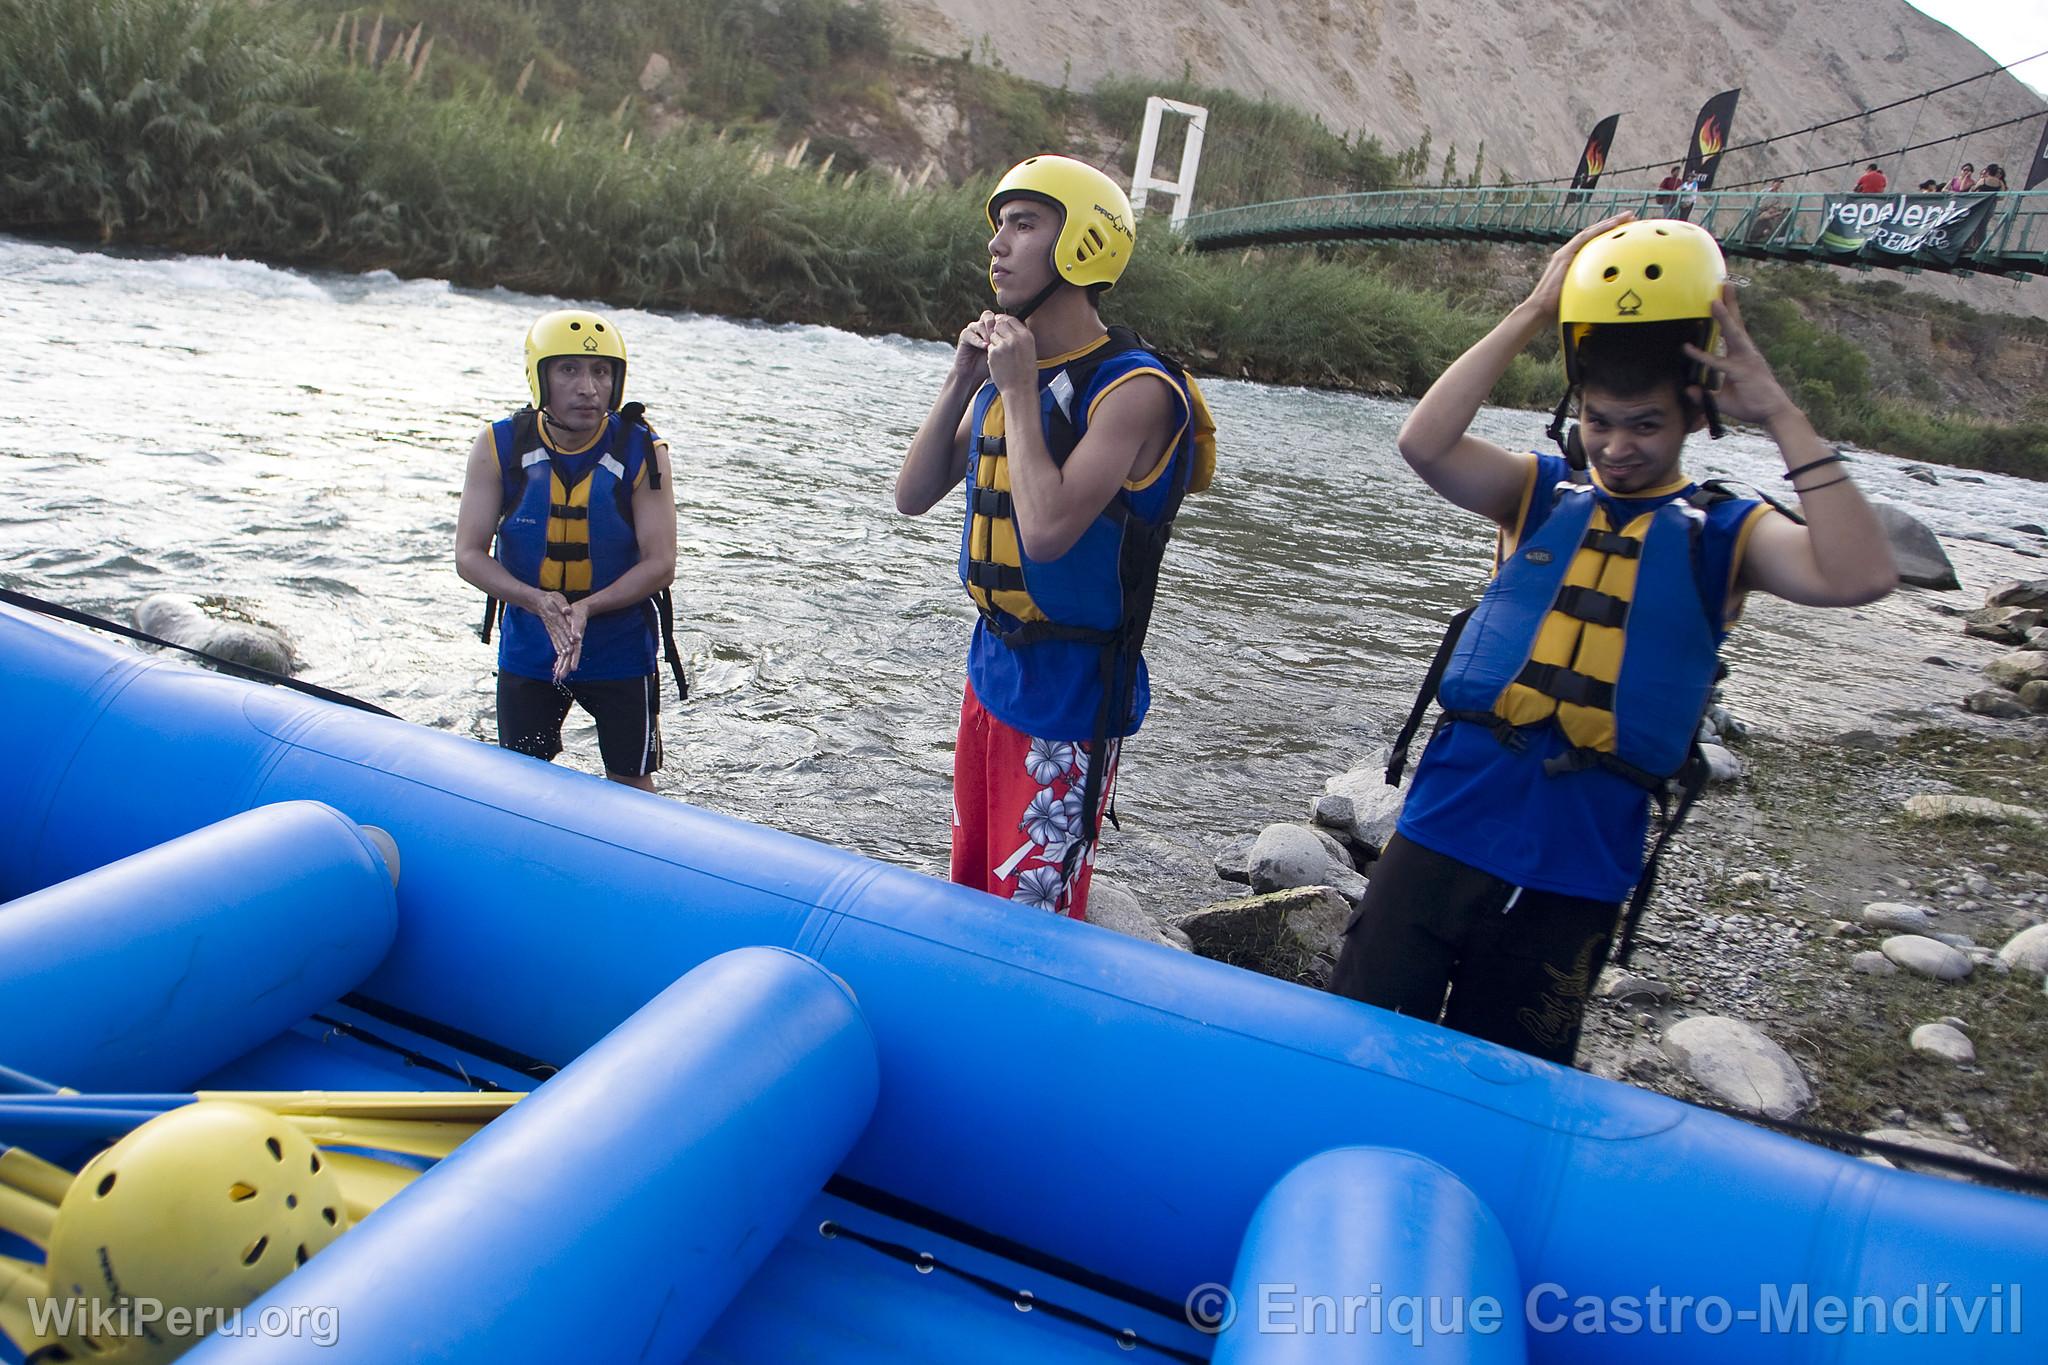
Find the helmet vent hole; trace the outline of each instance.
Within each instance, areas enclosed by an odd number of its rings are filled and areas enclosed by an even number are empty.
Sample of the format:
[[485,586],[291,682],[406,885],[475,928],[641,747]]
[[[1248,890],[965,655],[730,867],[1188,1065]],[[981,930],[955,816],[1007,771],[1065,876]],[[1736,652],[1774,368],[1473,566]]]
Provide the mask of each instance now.
[[1654,230],[1657,235],[1665,236],[1669,236],[1670,234],[1668,229],[1658,228]]
[[338,1222],[337,1211],[332,1207],[324,1207],[322,1210],[322,1216],[325,1222],[330,1225],[334,1225]]
[[287,1209],[295,1209],[298,1205],[298,1201],[295,1194],[287,1194],[285,1202]]
[[237,1182],[229,1188],[228,1196],[232,1202],[244,1202],[256,1196],[258,1192],[257,1188],[244,1182]]
[[95,1194],[99,1197],[105,1197],[114,1188],[117,1177],[116,1173],[108,1173],[98,1183]]
[[309,1254],[304,1244],[299,1244],[296,1249],[295,1260],[296,1265],[304,1265],[309,1258]]
[[578,321],[572,321],[568,324],[571,331],[577,331],[581,330],[582,324]]
[[243,1253],[242,1262],[245,1266],[254,1266],[261,1258],[267,1249],[268,1236],[261,1237]]
[[1653,263],[1646,266],[1644,272],[1645,278],[1652,280],[1660,279],[1662,273],[1661,266],[1657,264]]
[[1619,274],[1619,270],[1617,267],[1610,265],[1603,272],[1602,277],[1604,281],[1612,281],[1618,278]]
[[283,1158],[282,1144],[274,1137],[265,1139],[265,1145],[275,1161],[281,1162]]
[[320,1158],[316,1152],[309,1157],[310,1169],[311,1173],[318,1173],[322,1168],[322,1163]]
[[594,326],[594,330],[601,333],[606,329],[602,323],[596,323]]

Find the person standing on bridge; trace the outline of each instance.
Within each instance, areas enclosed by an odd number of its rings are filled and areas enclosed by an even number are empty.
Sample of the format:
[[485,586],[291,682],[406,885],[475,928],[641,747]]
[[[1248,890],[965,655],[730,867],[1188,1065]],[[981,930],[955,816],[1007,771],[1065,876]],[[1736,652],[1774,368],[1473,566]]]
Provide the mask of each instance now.
[[[1688,796],[1704,774],[1692,743],[1717,677],[1719,647],[1752,590],[1808,605],[1854,606],[1882,598],[1897,582],[1884,530],[1846,472],[1786,394],[1743,325],[1718,244],[1703,229],[1671,220],[1632,222],[1626,214],[1586,229],[1555,253],[1531,295],[1438,378],[1398,434],[1401,456],[1444,499],[1496,525],[1496,573],[1478,605],[1447,636],[1388,766],[1395,781],[1430,698],[1443,706],[1398,822],[1347,931],[1330,990],[1563,1063],[1574,1059],[1590,987],[1620,927],[1623,959],[1655,875],[1643,856],[1650,808],[1682,774]],[[1469,433],[1481,404],[1518,354],[1546,331],[1560,328],[1569,394],[1577,403],[1590,482],[1577,482],[1567,458],[1512,452]],[[1692,483],[1680,466],[1686,436],[1707,424],[1719,434],[1719,413],[1761,426],[1779,448],[1806,521],[1720,485]]]
[[1880,194],[1886,192],[1888,179],[1877,163],[1870,163],[1855,183],[1853,192],[1860,194]]
[[1123,190],[1096,168],[1065,157],[1042,154],[1009,170],[987,202],[989,273],[997,307],[966,325],[935,403],[912,440],[894,487],[898,512],[920,516],[965,483],[958,575],[980,614],[971,639],[954,759],[951,880],[1038,908],[1084,919],[1100,816],[1108,804],[1121,742],[1140,727],[1150,699],[1142,648],[1166,543],[1183,494],[1207,488],[1214,462],[1213,427],[1199,389],[1181,366],[1123,327],[1104,327],[1097,299],[1121,277],[1135,247],[1134,216]]

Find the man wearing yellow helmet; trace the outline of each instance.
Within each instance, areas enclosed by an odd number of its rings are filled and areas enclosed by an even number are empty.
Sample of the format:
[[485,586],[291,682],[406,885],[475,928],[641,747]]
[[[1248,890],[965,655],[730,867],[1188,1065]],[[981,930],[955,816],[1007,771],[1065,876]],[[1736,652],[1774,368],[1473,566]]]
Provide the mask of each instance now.
[[964,327],[938,398],[912,441],[894,489],[898,511],[919,516],[964,482],[966,495],[958,572],[980,614],[970,646],[954,771],[953,881],[1083,919],[1094,845],[1122,738],[1136,732],[1148,708],[1148,678],[1140,650],[1169,528],[1184,493],[1204,486],[1213,451],[1205,407],[1182,369],[1125,329],[1104,327],[1095,302],[1124,272],[1136,240],[1125,193],[1102,172],[1067,157],[1034,156],[1005,175],[988,201],[990,278],[997,306]]
[[490,596],[481,635],[487,643],[498,604],[504,606],[497,681],[500,744],[549,761],[560,751],[562,724],[573,701],[596,721],[603,765],[610,780],[650,791],[662,758],[656,654],[657,622],[680,688],[684,681],[669,625],[668,585],[674,580],[677,527],[666,446],[648,429],[639,403],[622,406],[626,372],[626,348],[614,325],[592,312],[562,309],[535,320],[526,339],[526,370],[532,405],[486,428],[472,445],[458,517],[456,563],[460,576]]
[[[1705,774],[1692,744],[1718,673],[1718,649],[1752,589],[1810,606],[1856,606],[1884,596],[1897,582],[1885,532],[1845,471],[1781,387],[1743,326],[1718,245],[1702,228],[1674,220],[1631,221],[1627,214],[1582,231],[1555,254],[1530,296],[1440,376],[1403,425],[1398,448],[1419,475],[1451,503],[1491,519],[1500,531],[1495,576],[1480,602],[1448,633],[1388,767],[1393,782],[1430,699],[1444,712],[1422,755],[1400,819],[1348,930],[1331,990],[1558,1061],[1574,1058],[1589,988],[1619,927],[1625,963],[1663,843]],[[1511,452],[1469,433],[1480,405],[1519,351],[1548,329],[1560,328],[1587,478],[1555,425],[1565,457]],[[1781,449],[1804,521],[1762,500],[1690,481],[1679,467],[1685,437],[1725,415],[1761,426]],[[1664,809],[1674,781],[1683,794],[1646,866],[1644,850],[1652,797]]]

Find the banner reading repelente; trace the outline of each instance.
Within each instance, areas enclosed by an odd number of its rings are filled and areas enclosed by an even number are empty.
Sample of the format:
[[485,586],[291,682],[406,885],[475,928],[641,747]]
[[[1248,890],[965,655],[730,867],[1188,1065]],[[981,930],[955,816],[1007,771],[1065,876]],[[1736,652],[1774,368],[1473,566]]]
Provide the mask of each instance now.
[[1570,188],[1574,190],[1591,190],[1595,188],[1607,165],[1620,115],[1614,114],[1606,117],[1595,126],[1589,135],[1579,164],[1572,179]]
[[1740,88],[1720,92],[1708,100],[1699,110],[1684,165],[1684,179],[1697,179],[1699,190],[1711,190],[1718,167],[1729,142]]
[[1952,265],[1991,218],[1996,196],[1988,194],[1864,196],[1830,196],[1825,200],[1822,230],[1812,249],[1815,254],[1836,258],[1881,256]]

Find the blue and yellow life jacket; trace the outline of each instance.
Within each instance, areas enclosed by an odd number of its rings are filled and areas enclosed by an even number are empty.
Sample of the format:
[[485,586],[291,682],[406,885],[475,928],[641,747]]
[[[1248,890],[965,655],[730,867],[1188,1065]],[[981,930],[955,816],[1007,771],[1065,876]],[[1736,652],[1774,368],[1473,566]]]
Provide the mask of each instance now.
[[493,425],[503,491],[496,557],[519,581],[564,595],[571,602],[611,584],[640,559],[631,502],[643,466],[652,468],[652,434],[644,422],[629,422],[612,413],[580,477],[568,468],[568,459],[549,448],[541,438],[536,414],[530,407]]
[[[558,593],[573,602],[609,586],[640,560],[632,498],[644,472],[650,488],[661,488],[653,434],[638,402],[607,415],[605,430],[586,451],[566,456],[549,448],[540,434],[538,413],[529,406],[491,425],[501,479],[501,503],[494,556],[519,581]],[[672,595],[666,587],[638,607],[639,629],[660,643],[683,698],[688,698],[687,680],[674,639]],[[630,607],[594,621],[583,651],[586,665],[627,647],[624,637],[636,630],[625,618]],[[480,637],[488,644],[500,604],[488,599]]]
[[1548,516],[1508,554],[1461,632],[1436,694],[1449,721],[1486,724],[1511,745],[1527,727],[1554,723],[1570,741],[1571,750],[1545,765],[1552,774],[1597,765],[1653,790],[1684,767],[1719,671],[1718,650],[1727,632],[1723,614],[1741,530],[1760,503],[1714,486],[1688,488],[1652,508],[1638,510],[1581,483],[1557,483]]
[[1127,328],[1113,327],[1098,347],[1040,376],[1038,415],[1051,459],[1062,467],[1085,435],[1092,405],[1117,383],[1139,372],[1156,372],[1174,385],[1185,420],[1162,461],[1162,478],[1144,489],[1122,488],[1064,555],[1046,562],[1026,554],[1016,526],[1005,442],[1007,415],[994,383],[985,383],[971,405],[959,576],[995,637],[1013,648],[1052,638],[1130,648],[1141,642],[1172,523],[1184,494],[1206,490],[1214,473],[1214,424],[1198,386],[1180,365],[1162,356]]

